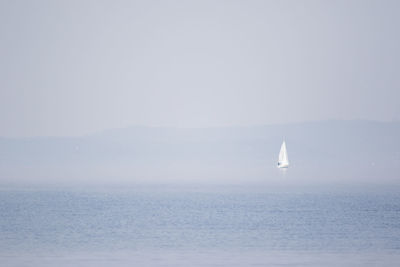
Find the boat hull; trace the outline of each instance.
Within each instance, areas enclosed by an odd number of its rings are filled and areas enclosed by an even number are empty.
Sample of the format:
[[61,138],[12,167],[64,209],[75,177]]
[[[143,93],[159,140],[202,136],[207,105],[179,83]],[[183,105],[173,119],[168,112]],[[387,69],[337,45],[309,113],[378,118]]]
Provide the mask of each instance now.
[[287,168],[290,166],[287,164],[282,164],[280,165],[279,163],[277,167],[280,168]]

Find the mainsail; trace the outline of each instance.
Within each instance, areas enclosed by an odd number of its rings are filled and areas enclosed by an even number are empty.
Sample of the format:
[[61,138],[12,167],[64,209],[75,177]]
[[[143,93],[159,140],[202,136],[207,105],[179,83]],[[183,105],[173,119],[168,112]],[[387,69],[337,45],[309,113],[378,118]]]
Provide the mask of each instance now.
[[278,164],[278,168],[287,168],[289,165],[288,157],[286,147],[285,141],[282,142],[284,143],[282,143],[279,155]]

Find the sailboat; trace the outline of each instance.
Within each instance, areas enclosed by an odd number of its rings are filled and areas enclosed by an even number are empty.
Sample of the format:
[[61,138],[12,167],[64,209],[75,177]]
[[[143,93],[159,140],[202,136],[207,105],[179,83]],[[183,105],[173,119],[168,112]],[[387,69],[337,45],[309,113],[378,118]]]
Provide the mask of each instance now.
[[285,141],[283,141],[280,151],[279,156],[277,167],[280,168],[288,168],[289,166],[288,156],[287,152],[286,145]]

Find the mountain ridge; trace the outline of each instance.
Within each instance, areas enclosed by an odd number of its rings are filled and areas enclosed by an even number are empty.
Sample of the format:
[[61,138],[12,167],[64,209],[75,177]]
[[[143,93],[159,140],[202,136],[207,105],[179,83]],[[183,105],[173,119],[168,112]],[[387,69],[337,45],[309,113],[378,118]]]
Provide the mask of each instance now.
[[163,177],[163,175],[174,177],[207,176],[219,177],[240,176],[244,181],[249,176],[267,176],[273,173],[281,143],[285,138],[288,148],[288,153],[291,164],[290,171],[291,175],[304,176],[317,176],[317,170],[321,170],[325,173],[319,176],[337,176],[343,179],[370,175],[372,179],[390,179],[394,181],[399,177],[400,155],[400,122],[348,121],[326,121],[276,125],[265,125],[246,127],[180,128],[164,127],[133,127],[103,131],[96,134],[76,137],[0,138],[0,182],[12,180],[24,180],[27,176],[44,177],[48,179],[95,179],[100,176],[105,178],[125,176],[127,180],[135,180],[139,177]]

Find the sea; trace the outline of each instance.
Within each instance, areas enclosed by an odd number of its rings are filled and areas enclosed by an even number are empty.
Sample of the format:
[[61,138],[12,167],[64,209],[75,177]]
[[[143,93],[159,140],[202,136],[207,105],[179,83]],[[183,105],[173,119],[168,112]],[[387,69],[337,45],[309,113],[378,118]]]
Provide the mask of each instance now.
[[0,266],[200,266],[400,266],[400,191],[395,189],[337,189],[327,188],[289,189],[264,186],[229,186],[225,185],[211,186],[138,185],[119,187],[107,186],[99,187],[0,187]]

